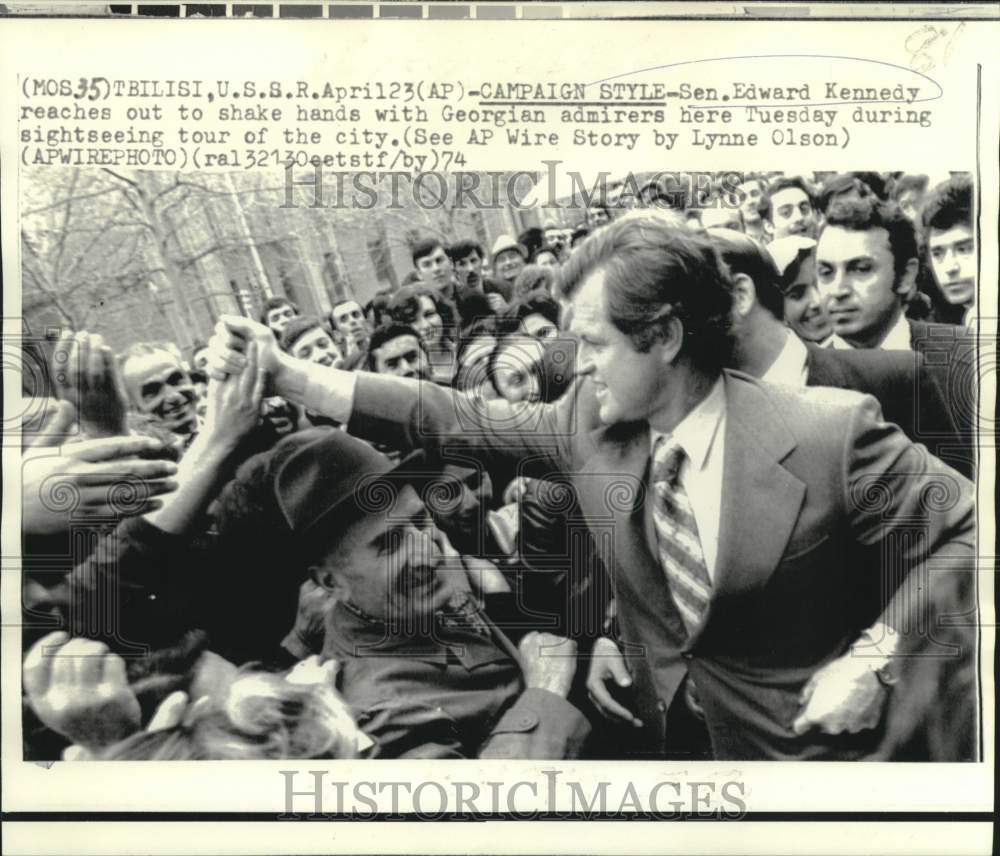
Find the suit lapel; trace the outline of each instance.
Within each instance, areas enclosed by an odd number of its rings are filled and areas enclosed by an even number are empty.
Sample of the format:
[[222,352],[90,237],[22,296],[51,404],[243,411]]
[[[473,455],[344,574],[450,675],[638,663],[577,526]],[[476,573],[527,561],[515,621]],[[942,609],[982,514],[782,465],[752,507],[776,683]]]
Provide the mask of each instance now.
[[[727,408],[719,544],[714,577],[714,599],[763,586],[775,569],[793,532],[805,494],[805,485],[780,464],[796,443],[768,397],[753,379],[727,371],[725,378]],[[650,465],[649,427],[645,422],[595,430],[591,435],[596,450],[578,473],[580,503],[595,536],[603,524],[614,528],[614,566],[629,577],[629,586],[641,594],[644,607],[661,617],[680,640],[686,636],[657,557],[652,553],[643,524]],[[711,603],[701,629],[686,641],[686,649],[694,645],[711,618]]]
[[780,464],[795,445],[795,441],[764,392],[754,383],[738,375],[726,373],[727,411],[719,543],[714,585],[716,597],[761,587],[775,570],[796,523],[805,493],[805,485]]

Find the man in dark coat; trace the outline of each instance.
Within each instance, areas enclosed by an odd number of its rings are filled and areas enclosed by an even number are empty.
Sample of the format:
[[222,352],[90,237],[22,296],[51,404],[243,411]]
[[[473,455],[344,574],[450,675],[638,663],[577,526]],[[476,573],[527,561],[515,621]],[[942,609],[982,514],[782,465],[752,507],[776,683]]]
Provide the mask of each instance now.
[[[732,299],[712,242],[666,214],[636,211],[603,227],[577,250],[562,271],[572,333],[579,338],[578,383],[555,404],[520,407],[492,401],[477,409],[455,393],[425,384],[295,364],[273,350],[264,358],[278,392],[343,420],[359,436],[406,436],[416,445],[447,441],[520,462],[526,475],[569,474],[591,533],[608,545],[605,563],[612,575],[620,634],[635,714],[650,753],[669,754],[675,709],[684,704],[686,681],[693,680],[716,758],[858,760],[873,755],[894,671],[895,646],[925,603],[933,611],[941,575],[928,572],[939,563],[969,573],[975,566],[972,484],[882,419],[876,400],[847,390],[789,389],[722,368]],[[241,371],[240,349],[250,340],[266,348],[263,330],[247,319],[225,318],[214,336],[212,372]],[[593,666],[609,677],[610,655]]]

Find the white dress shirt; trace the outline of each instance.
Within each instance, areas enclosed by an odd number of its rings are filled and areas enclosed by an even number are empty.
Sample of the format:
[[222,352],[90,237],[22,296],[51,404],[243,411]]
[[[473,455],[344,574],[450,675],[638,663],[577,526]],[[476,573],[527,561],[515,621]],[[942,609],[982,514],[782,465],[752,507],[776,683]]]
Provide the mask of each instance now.
[[651,455],[660,436],[675,441],[684,449],[686,456],[679,473],[679,478],[692,506],[706,567],[710,578],[714,583],[720,524],[725,437],[726,403],[724,383],[720,377],[704,400],[682,419],[670,435],[651,430]]
[[818,347],[825,348],[847,350],[853,349],[851,345],[845,340],[837,335],[832,333],[825,339],[821,342],[816,343]]
[[785,343],[781,351],[761,379],[768,383],[779,384],[796,388],[801,388],[806,385],[808,352],[806,347],[796,334],[787,330]]
[[911,333],[909,324],[904,314],[900,313],[897,321],[890,330],[878,348],[884,350],[898,350],[911,351]]

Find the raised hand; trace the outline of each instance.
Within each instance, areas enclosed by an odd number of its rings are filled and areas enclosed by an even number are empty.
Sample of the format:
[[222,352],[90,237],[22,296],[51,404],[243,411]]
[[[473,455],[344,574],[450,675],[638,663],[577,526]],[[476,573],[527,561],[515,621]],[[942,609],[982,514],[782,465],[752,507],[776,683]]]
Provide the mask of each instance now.
[[213,379],[209,382],[207,394],[208,402],[203,430],[206,437],[224,444],[235,445],[259,424],[266,380],[266,372],[259,359],[260,349],[255,340],[246,343],[246,352],[240,355],[245,365],[240,373],[231,375],[222,380]]
[[224,380],[227,376],[241,374],[247,366],[247,350],[251,342],[257,345],[259,367],[267,375],[273,376],[279,370],[282,354],[273,333],[267,326],[240,316],[222,315],[217,323],[206,353],[206,372],[216,380]]
[[74,405],[79,415],[81,430],[89,437],[109,437],[125,434],[128,403],[123,382],[112,350],[106,346],[100,335],[83,332],[74,334],[67,331],[62,334],[54,350],[52,372],[59,398]]
[[23,686],[29,702],[42,723],[85,749],[94,749],[109,745],[137,731],[140,726],[140,706],[127,681],[124,661],[100,642],[82,638],[70,639],[66,633],[59,631],[48,635],[36,643],[28,653],[23,665]]
[[98,516],[122,517],[144,515],[161,507],[162,501],[156,497],[176,490],[177,484],[171,477],[177,473],[177,465],[170,461],[143,459],[141,455],[155,453],[163,448],[159,441],[146,437],[111,437],[62,446],[59,455],[32,450],[25,455],[22,465],[22,527],[25,534],[51,534],[67,529],[68,514],[76,510]]
[[35,449],[48,448],[61,445],[70,434],[77,419],[77,408],[70,402],[47,399],[46,404],[47,409],[50,402],[54,406],[51,413],[46,410],[46,421],[39,431],[26,435],[22,433],[22,442],[25,449]]

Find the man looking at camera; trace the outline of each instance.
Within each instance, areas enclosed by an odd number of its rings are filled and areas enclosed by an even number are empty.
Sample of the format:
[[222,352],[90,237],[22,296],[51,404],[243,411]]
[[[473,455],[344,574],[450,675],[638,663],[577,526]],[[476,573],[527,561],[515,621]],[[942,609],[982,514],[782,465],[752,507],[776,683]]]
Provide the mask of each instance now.
[[122,378],[132,406],[136,411],[150,417],[169,431],[184,438],[190,438],[198,431],[199,423],[197,414],[198,396],[188,371],[179,358],[171,351],[160,345],[142,343],[129,347],[119,359]]

